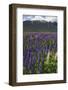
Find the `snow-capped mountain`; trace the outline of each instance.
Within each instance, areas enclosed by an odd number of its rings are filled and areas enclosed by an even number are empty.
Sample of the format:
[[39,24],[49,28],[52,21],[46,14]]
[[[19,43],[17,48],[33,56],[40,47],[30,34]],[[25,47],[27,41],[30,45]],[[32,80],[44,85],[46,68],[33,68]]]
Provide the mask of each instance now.
[[23,21],[33,21],[31,22],[35,21],[46,22],[57,22],[57,17],[53,16],[46,16],[34,15],[36,16],[32,15],[34,16],[30,15],[31,16],[27,15],[24,15],[23,17]]

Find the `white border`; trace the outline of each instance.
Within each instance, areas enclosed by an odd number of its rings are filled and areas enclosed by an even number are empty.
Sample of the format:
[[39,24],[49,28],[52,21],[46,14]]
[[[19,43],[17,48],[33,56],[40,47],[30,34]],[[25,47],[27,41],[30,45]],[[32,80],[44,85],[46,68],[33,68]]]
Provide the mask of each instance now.
[[[49,10],[45,9],[47,10],[41,9],[43,10],[39,9],[35,9],[21,8],[17,8],[17,17],[16,15],[17,23],[17,65],[16,69],[17,67],[16,76],[17,76],[16,81],[19,82],[27,82],[40,81],[44,81],[59,80],[63,80],[63,57],[64,59],[63,54],[63,27],[64,29],[63,24],[63,13],[65,13],[61,10],[62,11],[56,10]],[[40,74],[34,75],[36,74],[32,75],[23,75],[23,71],[22,73],[23,69],[23,17],[22,19],[23,14],[30,15],[38,15],[53,16],[57,16],[58,20],[58,37],[57,35],[58,39],[58,43],[57,41],[58,45],[58,73],[54,74]]]

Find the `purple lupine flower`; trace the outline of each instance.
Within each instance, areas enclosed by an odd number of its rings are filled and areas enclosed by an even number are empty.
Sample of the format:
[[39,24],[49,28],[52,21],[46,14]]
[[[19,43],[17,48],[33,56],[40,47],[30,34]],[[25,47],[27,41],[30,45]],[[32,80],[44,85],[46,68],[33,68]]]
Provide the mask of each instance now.
[[[23,49],[24,47],[23,51],[24,55],[23,53],[23,63],[25,67],[31,70],[31,73],[34,73],[34,66],[33,68],[34,64],[35,66],[36,60],[38,60],[38,72],[41,73],[42,72],[42,68],[41,70],[42,66],[43,62],[44,64],[44,53],[48,54],[48,52],[54,50],[56,53],[57,51],[57,34],[55,33],[48,33],[34,32],[30,32],[25,35],[24,36],[24,42]],[[51,41],[52,39],[52,43],[48,43]],[[40,59],[42,63],[40,65]],[[41,52],[41,57],[40,55]]]

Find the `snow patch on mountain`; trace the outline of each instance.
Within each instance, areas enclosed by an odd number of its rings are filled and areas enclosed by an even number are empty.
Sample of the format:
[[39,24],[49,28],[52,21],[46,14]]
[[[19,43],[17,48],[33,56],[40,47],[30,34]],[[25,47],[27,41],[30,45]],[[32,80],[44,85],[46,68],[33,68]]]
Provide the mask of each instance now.
[[57,22],[57,17],[55,16],[46,16],[34,15],[24,15],[23,17],[23,21],[35,21],[46,22],[44,21],[49,22]]

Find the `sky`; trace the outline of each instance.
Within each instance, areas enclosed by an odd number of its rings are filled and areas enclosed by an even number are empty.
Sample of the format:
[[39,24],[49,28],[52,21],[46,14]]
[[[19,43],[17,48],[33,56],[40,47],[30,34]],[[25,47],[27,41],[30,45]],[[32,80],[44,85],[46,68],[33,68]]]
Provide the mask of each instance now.
[[55,16],[47,16],[35,15],[23,15],[23,21],[29,21],[27,20],[32,21],[38,20],[41,21],[53,22],[57,22],[57,17]]

